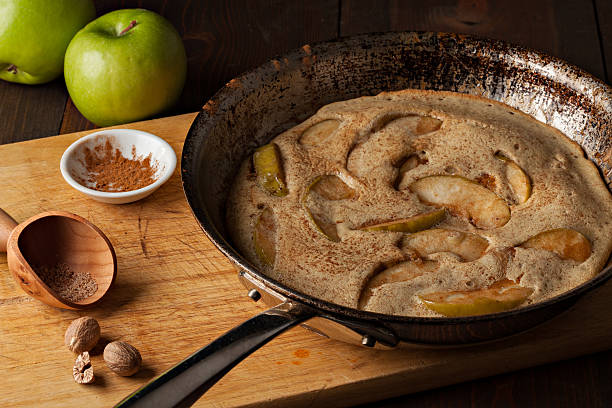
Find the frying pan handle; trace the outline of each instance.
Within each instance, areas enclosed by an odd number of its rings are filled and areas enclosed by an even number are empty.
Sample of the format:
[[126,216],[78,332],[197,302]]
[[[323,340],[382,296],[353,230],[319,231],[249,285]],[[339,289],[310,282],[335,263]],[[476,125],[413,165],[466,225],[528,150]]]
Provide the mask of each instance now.
[[4,211],[0,208],[0,252],[6,252],[7,248],[8,238],[12,230],[18,225],[16,221]]
[[176,365],[117,404],[116,407],[189,407],[199,399],[203,394],[236,365],[253,352],[284,331],[307,320],[316,314],[313,310],[301,304],[286,302],[255,316],[229,331]]

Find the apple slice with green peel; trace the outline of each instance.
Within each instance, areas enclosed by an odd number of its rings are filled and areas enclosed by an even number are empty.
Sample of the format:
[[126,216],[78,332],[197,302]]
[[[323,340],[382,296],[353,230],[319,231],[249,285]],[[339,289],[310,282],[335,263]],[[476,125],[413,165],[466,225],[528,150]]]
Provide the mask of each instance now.
[[271,266],[274,264],[276,251],[275,244],[276,230],[274,216],[272,210],[269,208],[265,208],[256,222],[253,234],[253,240],[256,253],[260,260],[266,265]]
[[442,124],[441,120],[428,116],[422,116],[419,120],[416,128],[415,135],[420,135],[433,132],[439,130]]
[[439,209],[431,212],[419,214],[408,218],[370,225],[360,227],[359,229],[365,231],[385,231],[398,232],[413,233],[427,229],[440,222],[445,218],[446,214],[445,209]]
[[515,162],[498,151],[494,156],[506,163],[506,176],[513,192],[516,196],[520,204],[525,203],[529,198],[531,194],[532,188],[531,182],[529,177],[523,169]]
[[326,142],[337,129],[341,122],[335,119],[327,119],[329,120],[324,120],[308,128],[301,136],[299,140],[299,143],[304,146],[309,147],[320,145]]
[[442,229],[429,229],[411,235],[404,238],[404,245],[416,251],[420,257],[424,257],[433,253],[448,252],[452,253],[460,257],[465,261],[473,261],[483,256],[489,245],[486,239],[478,235],[465,232]]
[[253,156],[253,162],[257,177],[258,184],[266,191],[275,196],[281,197],[287,195],[288,191],[284,180],[284,176],[279,149],[275,144],[271,143],[257,148]]
[[370,278],[362,290],[360,296],[358,304],[358,309],[363,309],[367,304],[373,294],[374,289],[386,284],[405,282],[413,279],[426,273],[432,272],[437,269],[437,262],[429,261],[420,262],[406,261],[394,265],[375,274]]
[[309,187],[308,191],[313,191],[328,200],[334,200],[351,199],[356,195],[355,190],[350,187],[345,183],[336,175],[324,175],[316,178]]
[[554,253],[562,259],[570,259],[579,262],[583,262],[591,256],[591,245],[588,239],[582,234],[574,230],[565,228],[560,228],[542,232],[532,237],[519,246],[525,248],[542,249]]
[[461,291],[439,292],[431,293],[418,296],[426,307],[447,317],[454,317],[478,315],[501,312],[515,308],[524,302],[533,292],[532,288],[523,287],[508,279],[505,279],[497,282],[488,288],[470,291]]
[[420,200],[429,205],[448,208],[451,212],[467,218],[478,228],[489,229],[500,227],[506,224],[510,218],[510,209],[503,199],[479,184],[462,176],[450,175],[427,176],[414,182],[409,187],[412,192],[416,193]]

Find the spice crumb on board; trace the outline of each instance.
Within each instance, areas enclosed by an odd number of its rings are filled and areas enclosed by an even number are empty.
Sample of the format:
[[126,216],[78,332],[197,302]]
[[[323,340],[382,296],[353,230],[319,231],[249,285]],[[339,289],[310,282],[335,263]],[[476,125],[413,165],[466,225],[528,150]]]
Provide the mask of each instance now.
[[298,349],[293,352],[294,356],[298,358],[307,358],[310,354],[310,352],[308,350],[304,349]]
[[67,263],[60,263],[51,266],[47,265],[43,265],[33,268],[42,281],[60,297],[71,302],[78,302],[91,296],[98,290],[98,285],[89,272],[75,271]]
[[87,178],[81,177],[74,173],[73,176],[78,182],[88,187],[98,191],[109,192],[121,192],[130,191],[142,188],[155,182],[155,175],[157,171],[157,163],[151,163],[151,154],[145,157],[137,156],[136,151],[136,147],[132,145],[131,158],[127,158],[122,155],[121,150],[112,145],[108,138],[103,145],[101,144],[92,149],[84,148],[84,157],[81,162],[89,174]]

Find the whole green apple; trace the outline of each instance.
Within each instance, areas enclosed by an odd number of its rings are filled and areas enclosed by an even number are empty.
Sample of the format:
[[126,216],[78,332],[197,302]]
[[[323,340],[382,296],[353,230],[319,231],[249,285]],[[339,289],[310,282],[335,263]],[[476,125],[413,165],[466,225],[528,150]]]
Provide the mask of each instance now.
[[99,126],[107,126],[139,120],[163,111],[175,103],[181,92],[186,78],[186,54],[181,38],[175,29],[165,18],[151,11],[140,9],[126,9],[111,12],[91,22],[74,36],[66,52],[64,68],[64,75],[69,93],[77,109],[89,120]]
[[50,81],[61,75],[63,68],[64,54],[69,43],[76,32],[95,17],[95,9],[92,0],[0,0],[0,79],[25,84],[38,84]]

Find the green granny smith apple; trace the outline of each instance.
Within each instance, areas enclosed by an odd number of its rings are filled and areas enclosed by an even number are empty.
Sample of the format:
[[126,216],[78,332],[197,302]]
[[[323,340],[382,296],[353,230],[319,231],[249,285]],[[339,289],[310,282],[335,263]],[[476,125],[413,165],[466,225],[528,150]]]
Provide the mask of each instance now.
[[92,0],[0,0],[0,79],[25,84],[38,84],[50,81],[62,74],[65,51],[75,33],[95,17],[95,9]]
[[106,126],[140,120],[160,112],[173,105],[180,95],[185,81],[186,73],[186,54],[181,38],[175,29],[165,18],[151,11],[140,9],[126,9],[111,12],[93,21],[75,35],[66,52],[64,68],[64,75],[69,93],[77,109],[89,120],[99,126]]

